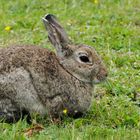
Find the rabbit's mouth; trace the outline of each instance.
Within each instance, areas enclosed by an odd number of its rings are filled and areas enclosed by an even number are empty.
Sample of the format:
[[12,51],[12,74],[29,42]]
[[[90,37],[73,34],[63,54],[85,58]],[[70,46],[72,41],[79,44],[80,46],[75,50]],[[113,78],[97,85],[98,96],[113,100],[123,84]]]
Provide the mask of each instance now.
[[100,83],[105,81],[107,79],[105,78],[100,80],[95,77],[93,81],[91,82],[94,84],[100,84]]
[[99,80],[95,77],[92,83],[94,84],[98,84],[102,81]]

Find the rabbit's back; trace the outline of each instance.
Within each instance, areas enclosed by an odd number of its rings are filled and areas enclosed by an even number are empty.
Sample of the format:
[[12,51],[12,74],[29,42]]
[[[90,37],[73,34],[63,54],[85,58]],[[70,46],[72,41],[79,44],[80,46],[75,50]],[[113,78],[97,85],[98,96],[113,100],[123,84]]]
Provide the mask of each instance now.
[[[47,65],[48,66],[51,62],[52,66],[54,62],[51,61],[57,61],[54,53],[49,51],[46,49],[40,47],[34,46],[13,46],[11,47],[5,48],[1,48],[0,51],[0,73],[12,71],[14,68],[25,67],[23,68],[33,67],[37,67],[39,68],[35,70],[42,71],[43,71]],[[47,63],[48,65],[45,64]]]

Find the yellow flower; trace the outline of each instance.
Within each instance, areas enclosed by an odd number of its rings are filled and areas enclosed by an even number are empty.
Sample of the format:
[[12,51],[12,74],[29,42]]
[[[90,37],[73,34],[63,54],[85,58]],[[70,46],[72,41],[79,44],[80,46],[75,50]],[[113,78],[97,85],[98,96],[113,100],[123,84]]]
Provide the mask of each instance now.
[[65,114],[67,114],[68,110],[67,112],[67,109],[64,109],[63,112]]
[[98,4],[100,2],[97,0],[93,0],[94,5],[95,4]]
[[12,29],[11,26],[6,26],[5,29],[5,31],[10,31]]

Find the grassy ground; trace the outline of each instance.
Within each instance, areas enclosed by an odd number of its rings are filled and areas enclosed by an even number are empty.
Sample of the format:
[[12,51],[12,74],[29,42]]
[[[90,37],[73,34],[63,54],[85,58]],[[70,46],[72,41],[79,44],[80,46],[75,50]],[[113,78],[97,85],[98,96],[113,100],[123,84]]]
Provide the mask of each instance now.
[[[109,76],[107,82],[97,86],[95,95],[97,99],[93,99],[93,103],[88,113],[83,118],[72,120],[74,119],[67,119],[60,125],[55,125],[48,122],[44,123],[44,120],[40,120],[40,123],[44,124],[44,130],[39,133],[32,136],[29,139],[41,139],[39,140],[47,139],[56,140],[54,139],[77,140],[96,139],[119,140],[123,140],[127,139],[132,140],[138,140],[140,137],[140,110],[138,106],[140,101],[140,17],[140,1],[138,0],[83,0],[10,0],[0,0],[0,47],[5,47],[11,44],[36,44],[41,46],[50,48],[52,46],[48,43],[47,34],[42,23],[41,19],[46,13],[50,13],[54,14],[58,17],[72,39],[77,43],[84,43],[95,47],[104,60],[109,72]],[[25,121],[19,121],[18,123],[10,125],[3,123],[0,124],[0,140],[18,139],[23,140],[28,138],[24,135],[24,130],[30,127]]]

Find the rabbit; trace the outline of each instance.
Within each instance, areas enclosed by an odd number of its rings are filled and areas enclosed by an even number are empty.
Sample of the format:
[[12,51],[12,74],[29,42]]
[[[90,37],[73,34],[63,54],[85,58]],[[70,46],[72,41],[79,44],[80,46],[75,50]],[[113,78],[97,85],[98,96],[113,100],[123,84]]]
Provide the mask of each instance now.
[[53,118],[58,118],[64,116],[64,110],[66,110],[67,115],[71,117],[79,116],[87,112],[91,104],[94,86],[95,84],[105,80],[107,76],[107,70],[102,60],[94,48],[83,44],[76,45],[70,41],[67,34],[54,15],[49,14],[42,18],[44,23],[45,27],[48,32],[48,37],[51,43],[54,47],[56,49],[56,53],[45,48],[37,46],[29,45],[10,46],[10,47],[0,49],[0,118],[9,123],[17,122],[24,114],[38,114],[41,116],[47,115]]

